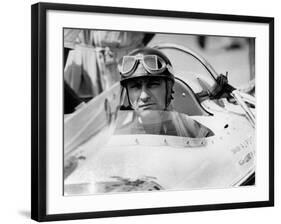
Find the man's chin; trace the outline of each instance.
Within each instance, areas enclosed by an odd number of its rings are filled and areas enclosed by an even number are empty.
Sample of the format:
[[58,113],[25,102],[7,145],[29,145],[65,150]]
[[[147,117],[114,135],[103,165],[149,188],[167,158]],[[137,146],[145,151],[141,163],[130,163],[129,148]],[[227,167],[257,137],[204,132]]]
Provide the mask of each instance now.
[[139,121],[143,124],[147,124],[145,125],[160,123],[161,121],[161,111],[157,110],[159,109],[144,108],[140,108],[137,112],[138,115],[141,120]]

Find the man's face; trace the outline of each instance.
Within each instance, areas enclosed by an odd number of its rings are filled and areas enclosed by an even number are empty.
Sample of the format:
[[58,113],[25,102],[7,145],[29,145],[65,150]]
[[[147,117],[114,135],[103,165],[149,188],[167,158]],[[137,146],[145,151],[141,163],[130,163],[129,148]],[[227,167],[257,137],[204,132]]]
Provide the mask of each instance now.
[[166,82],[163,78],[153,77],[142,77],[134,79],[128,81],[127,84],[127,89],[130,102],[134,110],[165,110],[166,108]]

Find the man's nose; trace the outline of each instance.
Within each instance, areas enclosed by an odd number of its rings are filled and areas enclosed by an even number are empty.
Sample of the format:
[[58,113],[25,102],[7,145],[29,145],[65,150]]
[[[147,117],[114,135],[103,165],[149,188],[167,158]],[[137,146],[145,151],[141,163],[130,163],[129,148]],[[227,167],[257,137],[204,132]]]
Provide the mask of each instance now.
[[150,99],[150,96],[148,91],[144,85],[141,90],[140,99],[145,102]]

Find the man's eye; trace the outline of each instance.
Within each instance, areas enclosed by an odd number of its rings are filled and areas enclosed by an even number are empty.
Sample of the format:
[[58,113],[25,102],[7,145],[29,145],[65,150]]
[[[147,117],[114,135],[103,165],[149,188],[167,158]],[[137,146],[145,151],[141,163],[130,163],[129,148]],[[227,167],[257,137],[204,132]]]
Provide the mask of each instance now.
[[156,87],[160,85],[160,83],[158,82],[152,82],[148,84],[148,87]]
[[129,85],[129,89],[140,89],[141,87],[141,85],[136,83],[136,84]]

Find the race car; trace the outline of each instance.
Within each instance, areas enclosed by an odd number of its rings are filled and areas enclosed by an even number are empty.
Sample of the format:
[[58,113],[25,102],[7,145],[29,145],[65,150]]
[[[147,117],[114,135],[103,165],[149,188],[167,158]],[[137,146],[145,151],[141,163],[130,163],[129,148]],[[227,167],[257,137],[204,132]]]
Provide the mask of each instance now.
[[[112,192],[127,192],[161,190],[185,190],[236,187],[255,183],[255,99],[252,95],[239,91],[228,83],[227,75],[219,75],[211,65],[202,57],[190,49],[179,45],[166,43],[152,46],[162,51],[170,58],[174,65],[179,60],[186,62],[181,68],[174,67],[176,77],[172,104],[174,111],[148,111],[149,117],[148,123],[134,111],[121,109],[127,107],[127,103],[124,90],[118,82],[110,88],[78,108],[75,112],[65,117],[64,126],[64,195],[102,194]],[[183,123],[196,121],[212,133],[206,137],[196,138],[185,136]],[[156,127],[162,125],[164,121],[174,124],[175,130],[174,134],[154,131],[148,131],[143,127],[147,124]]]

